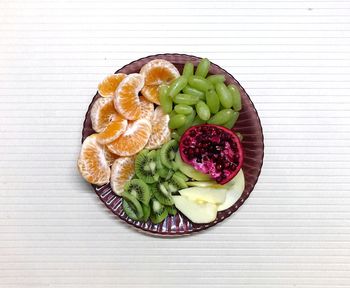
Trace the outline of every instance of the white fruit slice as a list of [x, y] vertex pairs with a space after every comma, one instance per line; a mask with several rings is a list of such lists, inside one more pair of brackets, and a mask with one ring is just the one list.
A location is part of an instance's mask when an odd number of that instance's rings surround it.
[[229, 182], [225, 185], [224, 186], [228, 188], [226, 196], [226, 199], [224, 203], [218, 206], [218, 211], [222, 211], [227, 209], [229, 208], [236, 203], [236, 202], [241, 196], [244, 190], [245, 186], [245, 182], [244, 175], [242, 169], [241, 169], [235, 177]]
[[215, 220], [216, 219], [217, 211], [217, 205], [210, 203], [205, 202], [207, 203], [200, 204], [189, 199], [189, 198], [182, 196], [173, 196], [173, 198], [176, 208], [180, 211], [188, 218], [194, 223], [209, 223]]
[[225, 202], [227, 190], [225, 189], [206, 188], [196, 187], [192, 187], [184, 189], [183, 189], [179, 191], [180, 194], [194, 201], [202, 201], [211, 203], [216, 204], [221, 204]]
[[216, 188], [222, 188], [223, 186], [214, 181], [189, 181], [191, 182], [186, 182], [188, 186], [193, 187], [201, 187], [205, 188], [209, 187]]

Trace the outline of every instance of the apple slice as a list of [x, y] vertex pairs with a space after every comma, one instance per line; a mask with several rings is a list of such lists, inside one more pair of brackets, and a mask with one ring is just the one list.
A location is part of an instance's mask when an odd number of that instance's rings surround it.
[[216, 219], [217, 211], [217, 205], [210, 203], [206, 202], [201, 204], [197, 202], [193, 201], [188, 198], [184, 196], [173, 196], [173, 198], [176, 208], [180, 211], [188, 218], [194, 223], [209, 223], [215, 220]]
[[189, 187], [191, 188], [186, 188], [179, 191], [180, 195], [184, 196], [194, 201], [202, 201], [211, 203], [216, 204], [221, 204], [225, 202], [227, 190], [226, 189], [222, 189], [195, 187]]
[[241, 196], [244, 190], [245, 186], [245, 182], [244, 175], [242, 169], [241, 169], [235, 177], [229, 182], [225, 185], [223, 186], [227, 187], [226, 198], [225, 202], [218, 206], [218, 211], [222, 211], [227, 209], [229, 208], [236, 203], [236, 202]]

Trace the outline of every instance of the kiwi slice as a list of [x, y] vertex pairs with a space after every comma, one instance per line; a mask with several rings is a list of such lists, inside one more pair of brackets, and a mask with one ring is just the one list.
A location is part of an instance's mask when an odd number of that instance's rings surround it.
[[189, 179], [186, 175], [179, 171], [175, 172], [174, 174], [181, 178], [185, 181], [188, 181]]
[[143, 212], [143, 216], [141, 220], [143, 222], [147, 222], [148, 218], [149, 219], [151, 211], [150, 206], [144, 204], [140, 204], [142, 205]]
[[178, 211], [177, 210], [175, 206], [167, 206], [165, 207], [168, 213], [168, 214], [173, 215], [173, 216], [177, 214]]
[[161, 151], [159, 148], [156, 152], [156, 163], [157, 173], [160, 177], [165, 178], [167, 177], [169, 170], [169, 169], [162, 164], [160, 156]]
[[185, 181], [182, 177], [176, 174], [178, 172], [176, 172], [168, 182], [168, 187], [169, 187], [168, 191], [171, 193], [174, 193], [180, 190], [180, 189], [187, 188], [188, 186]]
[[137, 156], [135, 160], [135, 172], [138, 178], [149, 184], [154, 183], [158, 180], [159, 176], [156, 172], [157, 172], [156, 165], [156, 151], [154, 150], [150, 152], [147, 150], [142, 150]]
[[161, 222], [168, 216], [168, 212], [164, 206], [158, 201], [156, 199], [152, 199], [150, 203], [151, 209], [151, 213], [150, 217], [151, 221], [155, 224], [157, 224]]
[[167, 177], [166, 175], [165, 180], [168, 180], [173, 176], [174, 172], [173, 170], [168, 170]]
[[129, 194], [130, 194], [136, 198], [136, 199], [145, 204], [148, 205], [149, 201], [151, 197], [151, 193], [148, 186], [145, 182], [140, 179], [134, 179], [127, 182], [124, 187], [124, 194], [125, 192]]
[[125, 191], [122, 195], [123, 199], [122, 205], [125, 212], [130, 218], [134, 220], [138, 220], [142, 219], [143, 215], [143, 210], [141, 205], [139, 201], [132, 195], [126, 192]]
[[161, 204], [166, 205], [173, 205], [174, 203], [173, 199], [172, 198], [171, 193], [167, 188], [166, 183], [158, 183], [154, 186], [153, 187], [153, 194], [154, 196]]
[[178, 144], [176, 140], [171, 140], [162, 146], [160, 153], [160, 157], [162, 164], [166, 167], [170, 169], [172, 169], [172, 160], [174, 160], [178, 149]]

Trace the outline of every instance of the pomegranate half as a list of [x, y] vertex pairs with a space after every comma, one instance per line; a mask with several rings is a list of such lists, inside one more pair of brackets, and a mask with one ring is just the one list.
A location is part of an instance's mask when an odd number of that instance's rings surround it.
[[197, 170], [203, 173], [208, 174], [220, 184], [224, 184], [230, 181], [239, 171], [243, 163], [243, 151], [242, 146], [238, 137], [234, 132], [224, 127], [210, 124], [204, 124], [189, 128], [181, 137], [179, 145], [179, 149], [182, 160], [186, 163], [191, 165]]

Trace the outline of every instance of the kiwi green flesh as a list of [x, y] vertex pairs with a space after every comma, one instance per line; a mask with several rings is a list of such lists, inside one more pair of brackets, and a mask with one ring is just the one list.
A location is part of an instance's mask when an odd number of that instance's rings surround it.
[[151, 193], [147, 184], [140, 179], [134, 179], [130, 181], [128, 181], [125, 185], [124, 190], [124, 194], [125, 192], [135, 197], [136, 199], [145, 204], [148, 205], [149, 202], [151, 197]]
[[177, 214], [177, 210], [175, 206], [167, 206], [165, 207], [169, 215], [175, 215]]
[[181, 189], [186, 188], [188, 187], [184, 179], [183, 179], [178, 175], [175, 173], [172, 177], [168, 182], [169, 190], [170, 193], [174, 193]]
[[156, 165], [157, 173], [160, 177], [165, 178], [167, 177], [169, 169], [164, 166], [161, 161], [160, 156], [160, 151], [161, 153], [160, 149], [157, 150], [156, 161]]
[[156, 182], [155, 176], [156, 174], [156, 155], [155, 151], [148, 152], [148, 150], [142, 150], [137, 156], [135, 160], [135, 172], [137, 176], [145, 182], [149, 184]]
[[181, 178], [185, 181], [188, 181], [189, 179], [186, 175], [179, 171], [175, 172], [174, 175], [176, 175]]
[[163, 221], [168, 215], [168, 213], [164, 206], [158, 201], [156, 199], [152, 199], [151, 202], [151, 212], [150, 217], [151, 221], [155, 224], [157, 224]]
[[171, 194], [167, 189], [167, 187], [163, 184], [165, 183], [159, 183], [153, 187], [153, 194], [154, 196], [161, 204], [169, 206], [174, 204]]
[[132, 205], [133, 204], [130, 204], [127, 200], [123, 199], [122, 202], [122, 206], [124, 211], [129, 218], [133, 220], [137, 221], [139, 220], [137, 216], [135, 211], [133, 210]]
[[176, 140], [171, 140], [162, 146], [160, 153], [160, 157], [162, 164], [166, 167], [170, 169], [172, 169], [172, 160], [174, 160], [176, 155], [176, 152], [178, 148], [178, 144], [177, 144]]
[[143, 216], [143, 211], [142, 207], [140, 203], [135, 197], [130, 194], [126, 192], [125, 191], [122, 195], [123, 199], [127, 201], [128, 206], [130, 206], [130, 208], [134, 213], [135, 214], [137, 219], [141, 219]]
[[150, 206], [143, 204], [142, 203], [143, 215], [143, 216], [141, 220], [143, 222], [147, 222], [147, 220], [148, 220], [150, 216], [151, 210]]

